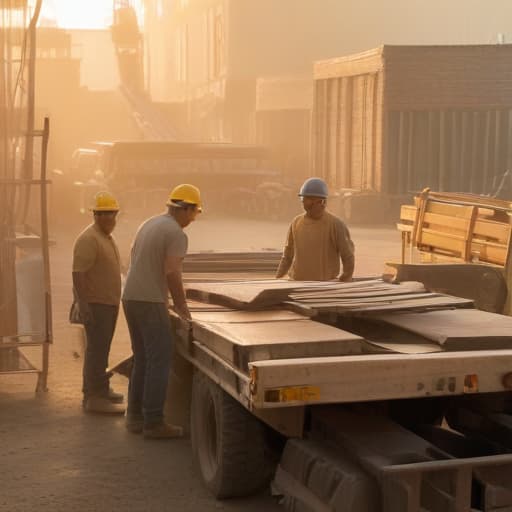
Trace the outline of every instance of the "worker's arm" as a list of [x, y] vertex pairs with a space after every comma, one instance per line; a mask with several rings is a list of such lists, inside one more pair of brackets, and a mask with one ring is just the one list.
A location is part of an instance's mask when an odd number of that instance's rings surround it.
[[282, 257], [279, 264], [277, 272], [275, 277], [278, 279], [284, 277], [288, 272], [290, 268], [293, 261], [294, 253], [294, 246], [293, 233], [292, 226], [290, 226], [287, 234], [287, 238]]
[[340, 281], [345, 282], [350, 282], [353, 276], [355, 263], [354, 246], [352, 239], [351, 241], [350, 233], [346, 225], [341, 220], [337, 225], [337, 230], [336, 237], [338, 248], [338, 252], [341, 258], [343, 267], [343, 271], [339, 278]]
[[88, 302], [86, 293], [87, 287], [87, 277], [86, 272], [93, 267], [96, 260], [97, 250], [96, 243], [92, 240], [86, 238], [84, 239], [78, 239], [74, 247], [73, 253], [72, 276], [75, 299], [78, 303], [78, 307], [81, 321], [85, 324], [93, 323], [94, 320], [92, 312]]
[[74, 291], [75, 296], [78, 303], [78, 308], [81, 320], [83, 324], [91, 324], [94, 320], [93, 316], [92, 311], [86, 298], [85, 289], [86, 291], [86, 276], [84, 272], [73, 272], [72, 275]]
[[166, 278], [169, 291], [173, 300], [173, 307], [177, 314], [183, 319], [190, 321], [191, 319], [191, 315], [186, 302], [186, 298], [182, 278], [182, 267], [183, 257], [168, 256], [166, 260]]

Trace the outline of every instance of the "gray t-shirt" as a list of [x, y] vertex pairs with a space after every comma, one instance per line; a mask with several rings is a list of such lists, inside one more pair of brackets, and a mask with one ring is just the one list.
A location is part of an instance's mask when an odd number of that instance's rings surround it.
[[147, 302], [167, 303], [168, 291], [165, 269], [167, 255], [181, 258], [186, 255], [188, 244], [188, 238], [174, 218], [166, 213], [149, 219], [142, 224], [137, 231], [131, 252], [130, 266], [127, 276], [122, 299]]

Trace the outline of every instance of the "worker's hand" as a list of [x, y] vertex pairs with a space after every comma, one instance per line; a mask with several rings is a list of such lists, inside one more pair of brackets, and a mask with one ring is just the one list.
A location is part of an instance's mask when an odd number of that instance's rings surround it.
[[78, 306], [79, 304], [79, 312], [81, 320], [82, 321], [84, 325], [92, 325], [94, 322], [94, 318], [91, 307], [90, 307], [89, 303], [88, 303], [84, 301], [79, 301]]
[[180, 318], [182, 320], [189, 323], [191, 322], [192, 318], [188, 308], [179, 308], [175, 306], [174, 305], [174, 309], [177, 314]]
[[343, 274], [342, 274], [339, 279], [340, 282], [352, 282], [352, 276], [347, 275]]

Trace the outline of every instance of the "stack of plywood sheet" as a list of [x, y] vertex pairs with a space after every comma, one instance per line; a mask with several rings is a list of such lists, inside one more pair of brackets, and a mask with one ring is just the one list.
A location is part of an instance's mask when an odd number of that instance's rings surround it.
[[276, 309], [265, 311], [238, 311], [220, 310], [204, 312], [192, 310], [193, 324], [193, 338], [214, 353], [240, 370], [247, 371], [249, 362], [260, 360], [284, 359], [292, 357], [337, 356], [362, 353], [363, 338], [338, 328], [313, 321], [290, 311]]
[[[194, 342], [188, 350], [205, 351], [226, 362], [246, 376], [253, 361], [296, 360], [301, 359], [305, 364], [313, 358], [344, 357], [393, 353], [416, 355], [440, 352], [512, 348], [512, 318], [507, 318], [495, 326], [496, 315], [473, 309], [463, 309], [471, 306], [471, 301], [445, 295], [429, 293], [419, 282], [406, 282], [398, 285], [387, 283], [379, 279], [350, 282], [304, 282], [277, 280], [208, 282], [189, 284], [188, 295], [205, 302], [189, 301], [193, 321], [191, 335]], [[321, 313], [330, 312], [330, 326], [297, 313], [301, 308], [285, 309], [290, 305], [298, 305], [306, 310], [320, 314], [319, 318], [328, 319]]]
[[196, 300], [215, 303], [239, 309], [260, 309], [285, 303], [320, 312], [373, 312], [383, 310], [410, 310], [437, 307], [471, 307], [473, 301], [426, 291], [421, 283], [410, 283], [394, 284], [386, 283], [380, 279], [342, 283], [338, 281], [318, 282], [274, 280], [244, 281], [188, 284], [187, 296]]

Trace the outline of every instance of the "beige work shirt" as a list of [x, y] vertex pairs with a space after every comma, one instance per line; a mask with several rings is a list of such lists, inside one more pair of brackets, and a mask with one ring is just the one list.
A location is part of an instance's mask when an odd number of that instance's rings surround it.
[[86, 280], [85, 299], [90, 303], [95, 303], [119, 306], [121, 293], [121, 276], [119, 252], [115, 241], [111, 235], [107, 235], [95, 224], [91, 224], [76, 239], [73, 251], [73, 263], [72, 268], [73, 272], [85, 272]]
[[277, 277], [283, 277], [287, 273], [292, 280], [313, 280], [323, 281], [338, 278], [340, 273], [340, 257], [343, 264], [343, 274], [348, 277], [352, 277], [354, 266], [354, 246], [348, 229], [342, 220], [330, 213], [325, 211], [320, 219], [313, 219], [303, 214], [294, 218], [289, 229], [282, 259], [278, 270]]

